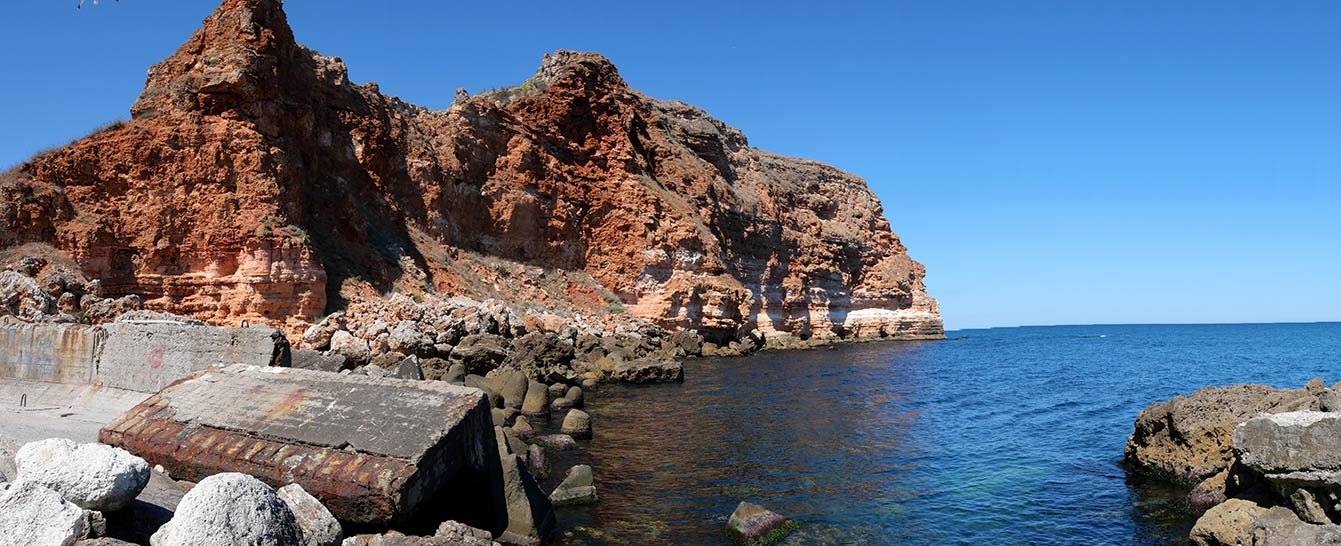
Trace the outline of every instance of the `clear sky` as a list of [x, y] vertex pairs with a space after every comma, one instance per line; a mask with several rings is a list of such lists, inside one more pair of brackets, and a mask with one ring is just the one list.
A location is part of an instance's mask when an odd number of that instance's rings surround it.
[[[457, 86], [473, 92], [518, 83], [533, 72], [544, 52], [560, 48], [598, 51], [612, 58], [630, 84], [653, 97], [689, 101], [744, 131], [759, 148], [824, 161], [864, 177], [881, 199], [896, 231], [928, 270], [927, 283], [951, 328], [1032, 324], [1303, 321], [1341, 320], [1341, 36], [1341, 3], [1330, 0], [1278, 2], [1121, 0], [846, 2], [721, 1], [631, 2], [627, 0], [474, 2], [291, 0], [286, 10], [300, 42], [347, 61], [354, 81], [378, 81], [382, 91], [428, 107], [447, 107]], [[107, 121], [126, 118], [149, 65], [171, 53], [218, 4], [208, 0], [128, 0], [75, 10], [76, 0], [8, 0], [0, 24], [0, 169], [40, 149], [62, 144]]]

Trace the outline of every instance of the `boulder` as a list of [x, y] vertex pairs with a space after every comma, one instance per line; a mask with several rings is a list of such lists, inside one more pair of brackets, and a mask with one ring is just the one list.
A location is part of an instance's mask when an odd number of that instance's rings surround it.
[[467, 374], [465, 366], [459, 362], [454, 364], [451, 364], [446, 373], [441, 379], [448, 382], [455, 383], [462, 383]]
[[520, 438], [524, 440], [533, 437], [536, 433], [534, 428], [524, 416], [518, 416], [511, 426], [512, 431]]
[[548, 392], [547, 388], [544, 384], [534, 380], [530, 380], [521, 410], [523, 416], [530, 418], [542, 418], [547, 419], [549, 414], [549, 407]]
[[459, 376], [451, 376], [451, 366], [450, 362], [444, 359], [435, 357], [426, 358], [420, 359], [420, 366], [426, 380], [439, 380], [460, 385], [464, 383], [465, 374], [463, 370]]
[[576, 465], [570, 469], [564, 479], [549, 496], [551, 503], [556, 506], [563, 506], [595, 503], [598, 499], [594, 485], [592, 469], [586, 465]]
[[414, 380], [424, 380], [425, 376], [420, 364], [419, 357], [410, 355], [399, 362], [395, 369], [394, 377], [401, 379]]
[[563, 398], [570, 401], [572, 407], [580, 409], [584, 408], [584, 392], [582, 387], [574, 386], [569, 388]]
[[1317, 525], [1304, 522], [1291, 510], [1281, 506], [1266, 508], [1244, 499], [1231, 499], [1209, 510], [1198, 519], [1189, 536], [1189, 542], [1194, 546], [1288, 546], [1341, 545], [1341, 525]]
[[498, 541], [508, 544], [519, 545], [541, 544], [553, 533], [556, 523], [552, 507], [547, 497], [542, 493], [531, 474], [527, 470], [517, 455], [506, 455], [501, 458], [503, 473], [504, 490], [508, 511], [508, 526]]
[[61, 497], [59, 493], [36, 483], [21, 482], [0, 484], [0, 531], [0, 546], [69, 546], [88, 535], [91, 526], [88, 512]]
[[353, 336], [349, 331], [339, 330], [332, 335], [330, 343], [330, 352], [346, 357], [351, 364], [356, 365], [368, 363], [372, 357], [371, 347], [367, 341]]
[[574, 357], [574, 349], [572, 340], [551, 333], [531, 332], [512, 341], [510, 354], [504, 363], [507, 367], [521, 371], [530, 379], [547, 383], [566, 382], [572, 380], [575, 376], [571, 363]]
[[683, 366], [679, 361], [665, 358], [643, 358], [615, 363], [607, 372], [608, 379], [615, 382], [642, 384], [643, 383], [683, 382]]
[[333, 353], [329, 355], [311, 349], [298, 349], [291, 352], [291, 367], [301, 369], [319, 370], [329, 372], [338, 372], [345, 368], [348, 360], [344, 355]]
[[293, 514], [302, 534], [304, 546], [339, 546], [343, 538], [343, 529], [332, 513], [318, 500], [309, 494], [299, 484], [291, 484], [278, 489], [277, 494]]
[[118, 511], [136, 498], [149, 482], [151, 468], [146, 461], [122, 449], [94, 443], [81, 445], [66, 439], [49, 439], [26, 444], [14, 455], [17, 472], [16, 481], [36, 483], [57, 492], [65, 499], [84, 509], [102, 511]]
[[533, 440], [534, 442], [547, 448], [561, 451], [573, 449], [577, 447], [576, 441], [570, 436], [566, 434], [552, 434], [548, 435], [535, 436]]
[[505, 407], [516, 408], [520, 410], [524, 404], [528, 389], [529, 381], [523, 374], [510, 370], [499, 370], [495, 378], [495, 383], [500, 385], [500, 393], [503, 398]]
[[592, 437], [592, 431], [590, 415], [581, 410], [574, 409], [569, 411], [563, 420], [562, 425], [561, 432], [578, 439], [588, 439]]
[[1275, 413], [1318, 408], [1317, 397], [1303, 390], [1278, 389], [1262, 385], [1234, 385], [1225, 387], [1206, 387], [1186, 396], [1176, 396], [1168, 401], [1152, 404], [1138, 415], [1124, 451], [1125, 459], [1131, 469], [1156, 476], [1195, 483], [1228, 468], [1232, 460], [1231, 435], [1237, 425], [1260, 413]]
[[550, 412], [560, 414], [568, 410], [573, 408], [573, 402], [565, 398], [559, 397], [557, 398], [553, 398], [550, 404]]
[[778, 543], [800, 525], [782, 516], [757, 505], [746, 502], [741, 502], [729, 518], [727, 525], [727, 533], [734, 542], [754, 546], [766, 546]]
[[454, 364], [461, 363], [469, 374], [485, 374], [501, 365], [508, 358], [507, 339], [494, 334], [481, 333], [465, 336], [453, 349], [448, 359]]
[[316, 351], [323, 351], [329, 348], [334, 334], [343, 328], [344, 322], [344, 311], [331, 314], [318, 323], [311, 326], [304, 333], [301, 340], [303, 348]]
[[498, 544], [492, 541], [492, 535], [486, 531], [454, 521], [441, 522], [433, 537], [447, 540], [458, 546], [490, 546]]
[[290, 508], [271, 487], [253, 477], [238, 473], [223, 473], [204, 478], [182, 498], [172, 519], [151, 537], [151, 546], [296, 546], [304, 544], [302, 532]]
[[504, 403], [504, 399], [494, 387], [492, 382], [486, 380], [486, 378], [474, 374], [466, 376], [463, 383], [465, 387], [473, 388], [481, 390], [487, 395], [491, 407], [505, 407]]

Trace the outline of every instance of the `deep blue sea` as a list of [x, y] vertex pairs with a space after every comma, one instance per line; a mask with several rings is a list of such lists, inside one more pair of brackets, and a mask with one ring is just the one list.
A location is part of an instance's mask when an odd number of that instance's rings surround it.
[[1184, 544], [1192, 519], [1176, 508], [1185, 491], [1129, 479], [1119, 461], [1135, 415], [1150, 403], [1205, 386], [1249, 382], [1296, 388], [1315, 376], [1331, 383], [1341, 380], [1341, 323], [1318, 324], [1035, 327], [955, 331], [947, 341], [844, 345], [833, 349], [765, 353], [745, 358], [690, 360], [683, 385], [605, 388], [589, 396], [597, 439], [560, 459], [557, 471], [576, 460], [593, 465], [601, 502], [558, 512], [567, 544], [728, 544], [721, 528], [739, 500], [753, 501], [804, 523], [785, 544]]

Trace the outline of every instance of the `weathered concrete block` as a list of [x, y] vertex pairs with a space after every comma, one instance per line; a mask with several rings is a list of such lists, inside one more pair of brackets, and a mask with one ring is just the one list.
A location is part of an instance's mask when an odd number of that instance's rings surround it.
[[[444, 383], [375, 378], [287, 368], [237, 365], [203, 371], [168, 387], [131, 410], [100, 432], [99, 441], [123, 448], [165, 468], [173, 477], [194, 482], [223, 471], [249, 474], [275, 487], [295, 482], [321, 501], [341, 522], [379, 524], [407, 521], [450, 483], [498, 481], [498, 454], [487, 396], [479, 390]], [[507, 524], [499, 483], [491, 490], [481, 490], [471, 501], [478, 515], [469, 523], [498, 531]], [[491, 506], [490, 493], [499, 495]]]
[[228, 328], [168, 321], [130, 321], [105, 325], [108, 335], [97, 364], [95, 380], [103, 386], [151, 393], [187, 376], [210, 367], [244, 364], [260, 366], [288, 366], [290, 362], [289, 343], [280, 331], [267, 328]]
[[84, 325], [72, 324], [36, 324], [6, 321], [0, 324], [0, 378], [54, 383], [77, 384], [86, 384], [91, 381], [99, 347], [105, 336], [100, 329]]

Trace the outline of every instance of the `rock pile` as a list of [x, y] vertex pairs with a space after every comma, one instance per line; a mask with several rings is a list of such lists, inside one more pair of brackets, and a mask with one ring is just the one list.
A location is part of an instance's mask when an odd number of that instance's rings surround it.
[[0, 546], [69, 546], [77, 540], [102, 537], [106, 531], [105, 513], [124, 509], [147, 485], [150, 471], [146, 462], [124, 451], [99, 444], [79, 444], [63, 439], [51, 439], [25, 444], [14, 455], [16, 471], [13, 484], [0, 479]]
[[28, 322], [100, 323], [109, 322], [125, 313], [141, 309], [143, 304], [138, 296], [130, 295], [114, 298], [101, 298], [102, 286], [99, 281], [85, 278], [74, 263], [54, 263], [60, 253], [41, 245], [29, 245], [18, 250], [32, 250], [30, 254], [21, 253], [18, 259], [3, 265], [4, 270], [0, 272], [0, 316], [12, 316]]
[[[581, 385], [584, 381], [659, 382], [683, 380], [683, 366], [675, 359], [702, 354], [702, 339], [691, 330], [671, 334], [648, 321], [626, 316], [576, 317], [555, 322], [521, 314], [497, 300], [477, 301], [462, 297], [413, 298], [396, 293], [388, 297], [355, 298], [346, 309], [328, 316], [303, 333], [300, 348], [311, 352], [302, 357], [303, 366], [326, 369], [337, 367], [373, 374], [401, 371], [400, 375], [416, 375], [401, 370], [412, 356], [425, 378], [464, 382], [466, 375], [484, 376], [501, 369], [519, 372], [526, 378], [548, 384]], [[493, 389], [511, 402], [524, 405], [524, 400], [510, 400], [504, 392], [506, 384]], [[548, 413], [549, 401], [530, 410], [535, 414]]]

